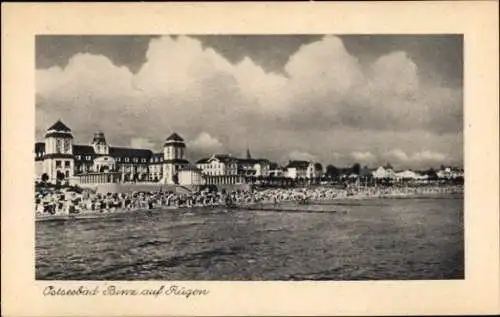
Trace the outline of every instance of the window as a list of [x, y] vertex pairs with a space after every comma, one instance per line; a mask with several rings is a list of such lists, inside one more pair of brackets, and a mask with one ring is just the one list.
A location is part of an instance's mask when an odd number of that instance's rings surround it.
[[81, 155], [76, 155], [76, 159], [79, 160], [81, 160]]
[[129, 158], [127, 156], [125, 159], [125, 162], [129, 162]]
[[56, 153], [61, 153], [62, 151], [62, 140], [60, 139], [56, 139]]
[[66, 171], [65, 173], [65, 177], [68, 178], [69, 176], [69, 171]]
[[144, 159], [140, 160], [144, 163], [146, 162], [146, 159], [142, 158]]
[[117, 162], [121, 162], [119, 161], [121, 160], [119, 156], [116, 160]]
[[133, 162], [136, 163], [138, 162], [138, 158], [133, 158]]
[[65, 167], [68, 168], [70, 167], [70, 161], [65, 161]]
[[90, 161], [91, 160], [91, 156], [87, 155], [89, 156], [86, 156], [86, 160]]
[[61, 166], [61, 161], [60, 160], [56, 160], [56, 168], [60, 168]]

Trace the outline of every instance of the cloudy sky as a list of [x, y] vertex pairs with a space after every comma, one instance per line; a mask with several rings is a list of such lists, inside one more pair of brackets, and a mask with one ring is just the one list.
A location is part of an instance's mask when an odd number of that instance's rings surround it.
[[349, 166], [356, 162], [370, 166], [388, 163], [400, 168], [422, 168], [444, 164], [463, 165], [463, 159], [463, 41], [461, 36], [375, 35], [355, 36], [315, 35], [279, 36], [36, 36], [36, 139], [42, 141], [45, 130], [59, 118], [72, 129], [77, 144], [89, 144], [94, 131], [102, 130], [111, 145], [142, 147], [160, 151], [165, 138], [175, 130], [187, 141], [189, 158], [194, 159], [214, 153], [230, 153], [243, 156], [248, 146], [254, 155], [285, 163], [288, 159], [310, 159], [337, 166]]

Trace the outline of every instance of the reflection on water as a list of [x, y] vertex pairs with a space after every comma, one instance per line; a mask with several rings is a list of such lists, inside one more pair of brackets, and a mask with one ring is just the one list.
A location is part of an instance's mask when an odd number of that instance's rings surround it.
[[370, 200], [345, 203], [288, 207], [309, 212], [285, 212], [250, 210], [227, 211], [223, 209], [181, 211], [156, 211], [145, 213], [119, 214], [100, 219], [37, 222], [36, 227], [36, 278], [46, 280], [355, 280], [378, 279], [464, 279], [463, 198], [439, 199]]

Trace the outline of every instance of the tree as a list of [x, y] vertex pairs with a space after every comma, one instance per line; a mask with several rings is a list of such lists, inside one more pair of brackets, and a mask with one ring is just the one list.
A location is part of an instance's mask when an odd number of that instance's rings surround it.
[[328, 165], [326, 168], [326, 173], [325, 171], [326, 176], [332, 179], [334, 179], [338, 178], [339, 174], [339, 169], [332, 165]]
[[425, 174], [428, 175], [428, 179], [433, 181], [438, 179], [438, 176], [436, 172], [433, 168], [428, 169], [430, 170], [425, 171]]
[[49, 177], [47, 173], [43, 173], [41, 177], [42, 182], [46, 183], [49, 179]]
[[357, 175], [361, 175], [360, 174], [361, 167], [359, 163], [355, 163], [351, 168], [351, 173], [353, 173]]
[[321, 163], [318, 162], [314, 164], [315, 170], [318, 171], [322, 171], [323, 169], [323, 167]]

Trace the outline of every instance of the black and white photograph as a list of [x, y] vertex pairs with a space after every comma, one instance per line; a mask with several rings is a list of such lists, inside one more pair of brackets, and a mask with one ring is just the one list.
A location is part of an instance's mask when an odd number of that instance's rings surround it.
[[451, 34], [391, 35], [316, 34], [306, 35], [38, 35], [35, 39], [36, 72], [34, 174], [36, 280], [154, 280], [277, 281], [426, 280], [464, 279], [463, 36]]

